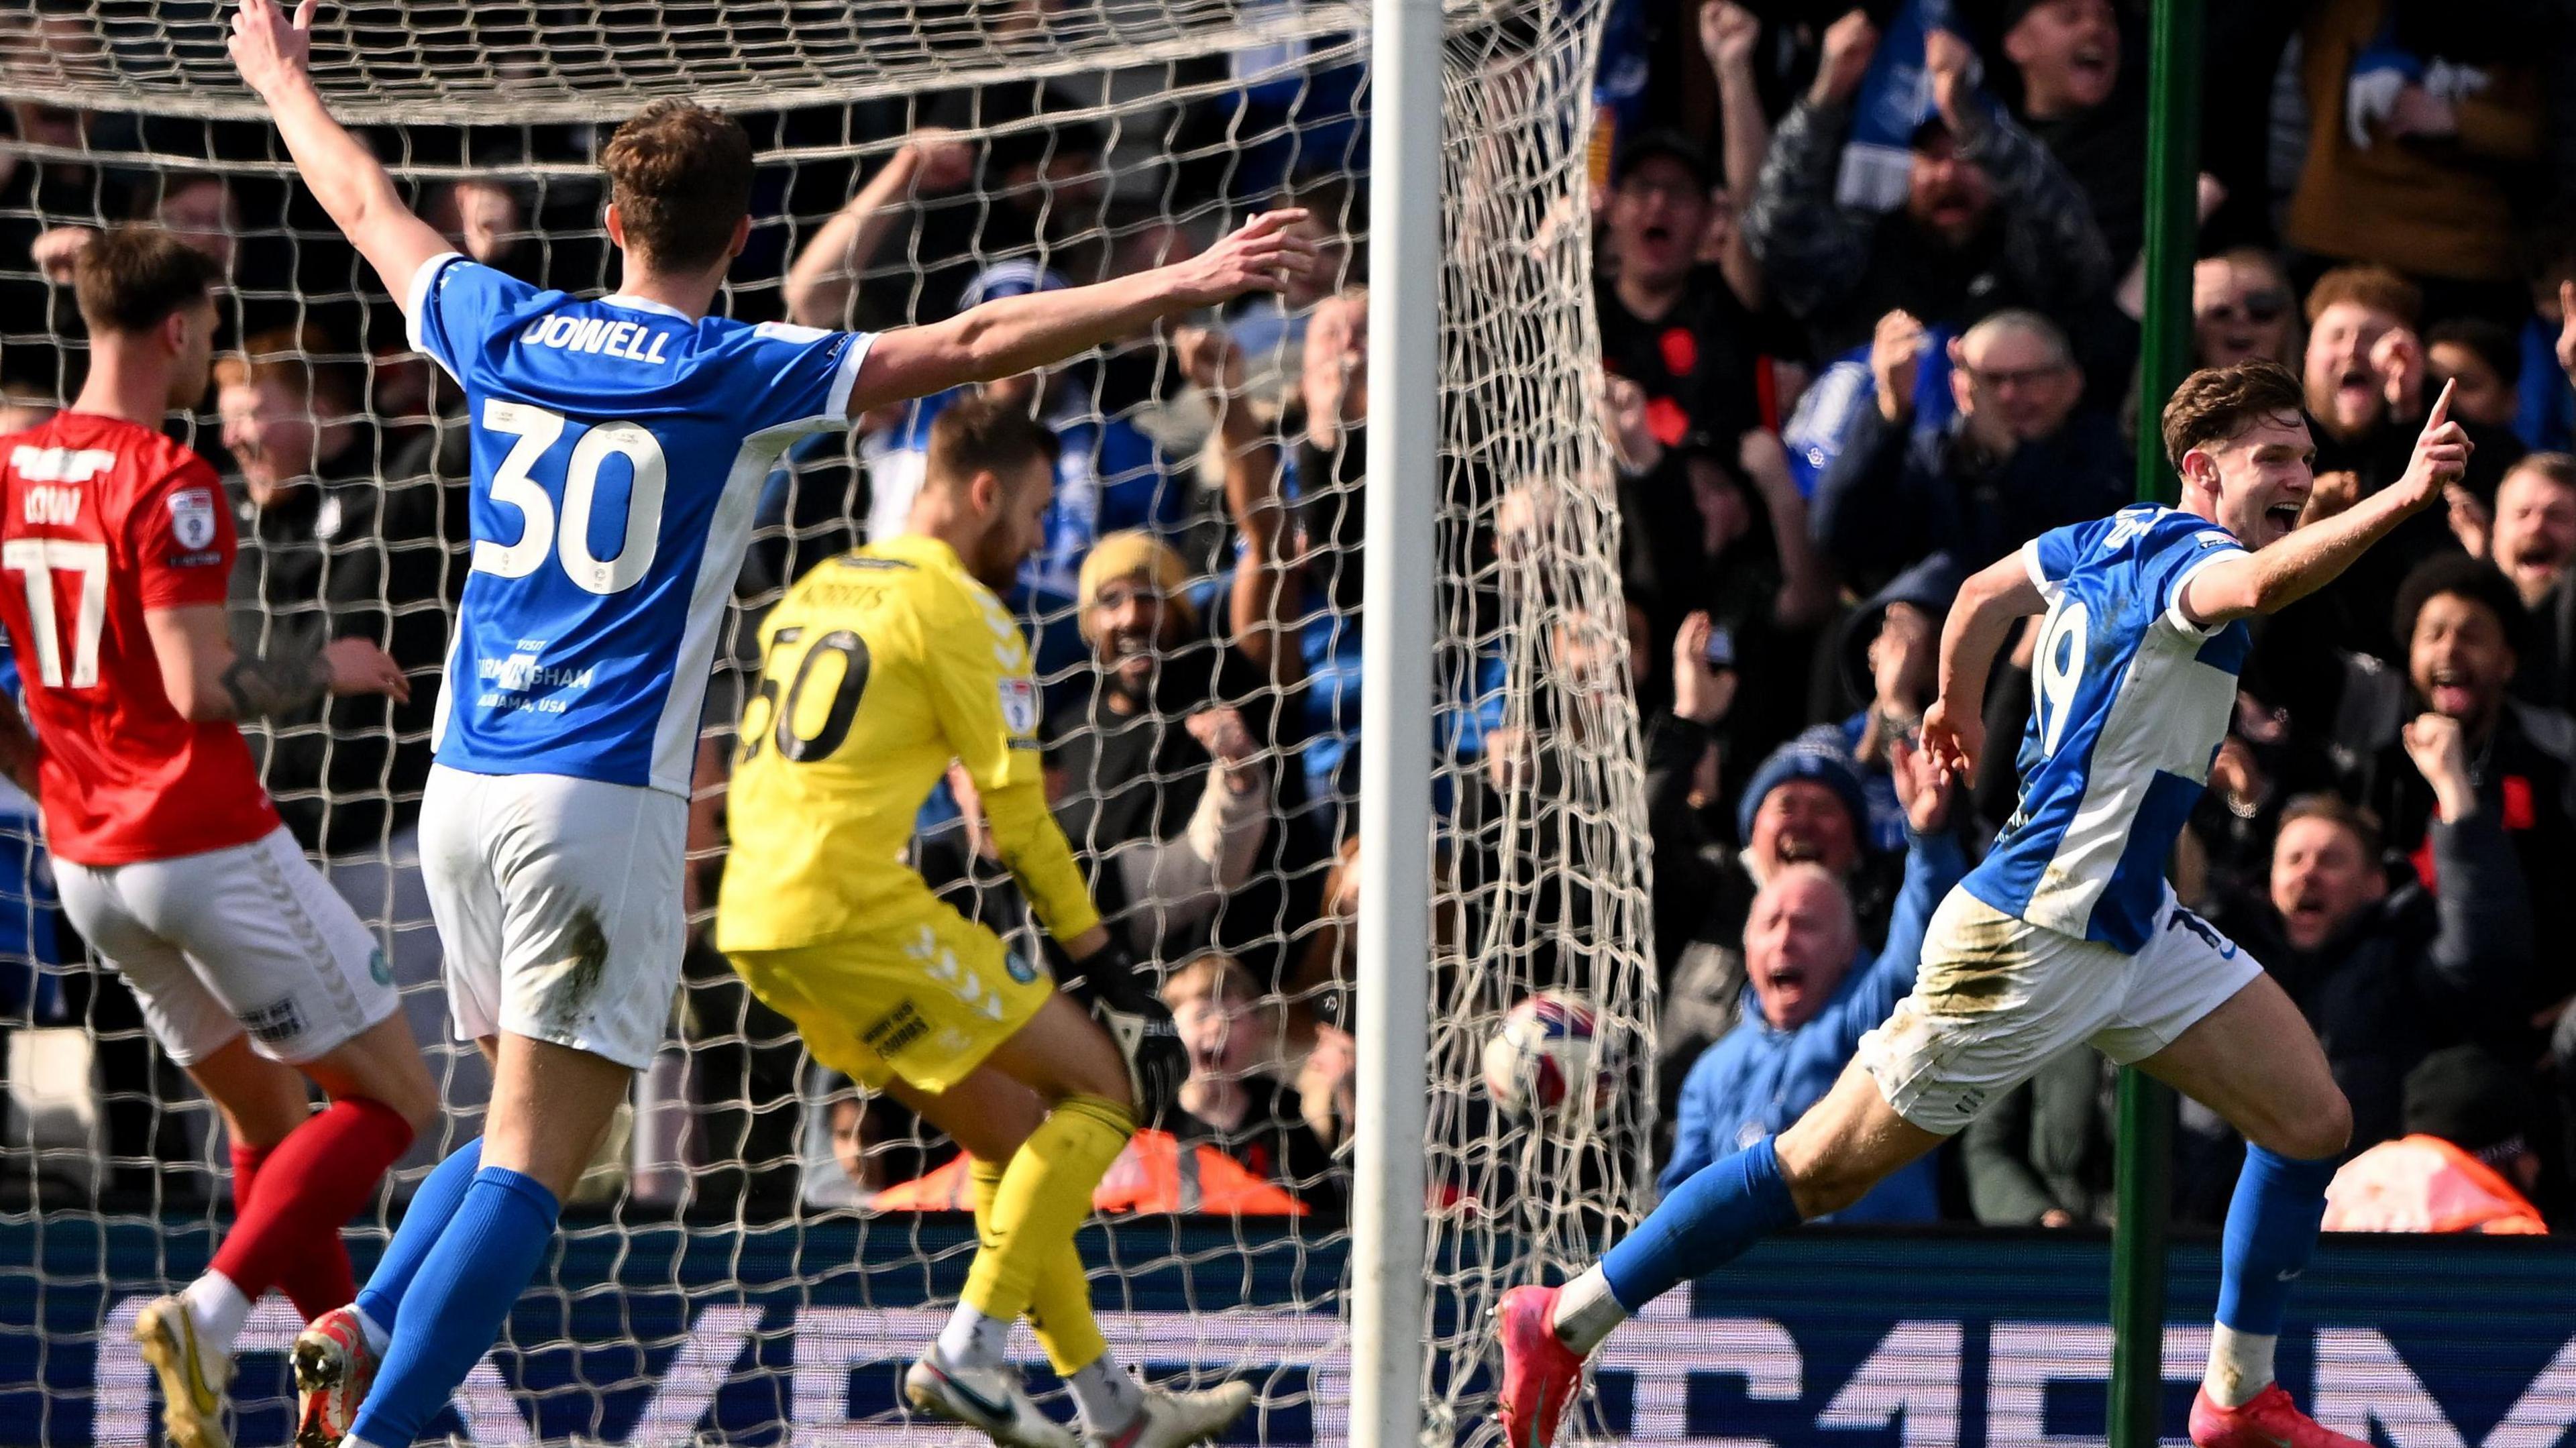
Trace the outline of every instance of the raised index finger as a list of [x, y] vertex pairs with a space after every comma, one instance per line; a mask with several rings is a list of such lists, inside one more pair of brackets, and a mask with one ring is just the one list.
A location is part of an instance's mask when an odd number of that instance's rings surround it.
[[2428, 414], [2424, 430], [2428, 434], [2440, 428], [2447, 420], [2447, 410], [2456, 385], [2456, 377], [2445, 381], [2443, 388]]

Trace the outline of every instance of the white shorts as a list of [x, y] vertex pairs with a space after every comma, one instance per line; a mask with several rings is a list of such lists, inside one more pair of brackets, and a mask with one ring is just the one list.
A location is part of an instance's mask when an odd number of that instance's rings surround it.
[[1901, 1118], [1928, 1131], [1951, 1135], [2062, 1052], [2084, 1042], [2123, 1066], [2157, 1053], [2263, 973], [2253, 958], [2166, 893], [2154, 933], [2136, 955], [2023, 922], [1954, 887], [1929, 923], [1916, 986], [1882, 1025], [1862, 1037], [1857, 1058]]
[[435, 765], [427, 782], [419, 826], [421, 864], [445, 957], [445, 977], [457, 1038], [476, 1039], [503, 1032], [574, 1048], [638, 1069], [648, 1065], [663, 1039], [678, 984], [684, 941], [682, 887], [687, 801], [667, 792], [553, 775], [486, 776]]
[[246, 845], [168, 859], [99, 868], [55, 860], [59, 899], [72, 922], [100, 956], [125, 976], [138, 997], [147, 1025], [170, 1058], [184, 1066], [195, 1064], [246, 1032], [256, 1053], [291, 1065], [313, 1061], [395, 1013], [399, 1003], [392, 971], [375, 938], [281, 827]]

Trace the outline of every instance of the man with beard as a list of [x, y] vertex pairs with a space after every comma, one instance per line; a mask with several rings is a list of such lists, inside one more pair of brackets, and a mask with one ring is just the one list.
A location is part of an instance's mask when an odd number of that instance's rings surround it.
[[[2346, 658], [2347, 686], [2336, 716], [2335, 757], [2343, 772], [2343, 794], [2367, 804], [2387, 824], [2389, 844], [2410, 857], [2429, 888], [2452, 889], [2430, 829], [2453, 806], [2412, 762], [2405, 732], [2426, 713], [2455, 722], [2476, 808], [2492, 811], [2513, 845], [2524, 879], [2535, 882], [2567, 881], [2576, 869], [2576, 722], [2558, 710], [2526, 705], [2508, 694], [2529, 621], [2511, 584], [2489, 565], [2455, 553], [2427, 561], [2405, 579], [2396, 599], [2395, 629], [2409, 644], [2403, 675], [2360, 655]], [[2555, 954], [2540, 963], [2527, 1004], [2536, 1009], [2576, 993], [2576, 971]], [[2563, 939], [2576, 922], [2562, 891], [2544, 888], [2533, 899], [2535, 926], [2540, 939]]]
[[2564, 710], [2576, 696], [2576, 593], [2565, 582], [2571, 562], [2576, 562], [2576, 457], [2556, 452], [2532, 454], [2515, 465], [2498, 486], [2492, 510], [2462, 489], [2449, 500], [2453, 531], [2470, 555], [2485, 559], [2506, 575], [2530, 614], [2531, 630], [2510, 688], [2516, 699]]
[[1200, 603], [1187, 591], [1188, 569], [1171, 547], [1135, 529], [1107, 535], [1084, 560], [1079, 577], [1077, 621], [1093, 665], [1088, 691], [1050, 720], [1050, 767], [1059, 786], [1058, 819], [1086, 864], [1096, 896], [1140, 952], [1178, 959], [1215, 941], [1273, 975], [1283, 867], [1292, 859], [1312, 859], [1297, 822], [1304, 780], [1292, 770], [1274, 784], [1271, 758], [1285, 749], [1278, 704], [1304, 667], [1287, 621], [1303, 611], [1298, 576], [1279, 565], [1283, 528], [1277, 449], [1243, 398], [1244, 358], [1225, 330], [1192, 328], [1176, 338], [1177, 361], [1218, 413], [1226, 499], [1241, 547], [1227, 590]]
[[2253, 951], [2315, 1029], [2336, 1082], [2352, 1105], [2354, 1150], [2403, 1134], [2402, 1081], [2430, 1051], [2513, 1028], [2534, 952], [2530, 892], [2497, 810], [2484, 807], [2471, 780], [2459, 721], [2428, 713], [2406, 724], [2401, 745], [2417, 778], [2443, 802], [2429, 826], [2428, 850], [2437, 861], [2442, 885], [2435, 891], [2404, 870], [2392, 881], [2375, 818], [2332, 794], [2301, 795], [2283, 810], [2264, 893], [2219, 901], [2212, 922]]
[[1929, 33], [1926, 58], [1935, 110], [1916, 127], [1906, 201], [1884, 217], [1842, 208], [1836, 201], [1836, 179], [1852, 105], [1878, 38], [1865, 13], [1855, 9], [1828, 29], [1815, 82], [1779, 127], [1746, 222], [1747, 235], [1774, 292], [1791, 314], [1808, 325], [1820, 360], [1866, 342], [1879, 319], [1901, 309], [1932, 325], [1959, 327], [2013, 304], [2065, 312], [2105, 293], [2114, 279], [2111, 259], [2083, 192], [2038, 140], [1978, 98], [1971, 78], [1973, 50], [1946, 30]]
[[[1006, 1348], [1011, 1322], [1027, 1314], [1093, 1438], [1178, 1447], [1213, 1434], [1246, 1406], [1248, 1389], [1174, 1393], [1141, 1384], [1114, 1360], [1096, 1327], [1074, 1234], [1101, 1176], [1133, 1134], [1172, 1105], [1188, 1069], [1172, 1018], [1127, 950], [1106, 929], [1045, 802], [1037, 751], [1038, 698], [1022, 634], [998, 599], [1038, 540], [1053, 484], [1054, 437], [1014, 406], [966, 398], [932, 424], [930, 464], [906, 535], [842, 555], [800, 579], [763, 624], [764, 680], [747, 706], [729, 804], [737, 828], [718, 910], [718, 944], [757, 996], [793, 1021], [817, 1059], [924, 1115], [971, 1155], [979, 1249], [957, 1312], [904, 1380], [915, 1410], [975, 1426], [999, 1443], [1074, 1447], [1077, 1437], [1028, 1398]], [[946, 906], [896, 855], [931, 784], [960, 763], [974, 783], [998, 853], [1081, 982], [1064, 991], [1016, 946]]]

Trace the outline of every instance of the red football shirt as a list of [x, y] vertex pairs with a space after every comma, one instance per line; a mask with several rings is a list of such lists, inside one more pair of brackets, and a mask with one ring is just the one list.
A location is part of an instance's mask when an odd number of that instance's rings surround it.
[[106, 416], [66, 411], [32, 430], [0, 438], [0, 617], [12, 641], [35, 731], [41, 741], [40, 792], [48, 845], [62, 859], [95, 867], [177, 857], [249, 843], [280, 825], [237, 727], [228, 721], [190, 722], [170, 704], [144, 617], [146, 610], [225, 602], [237, 542], [217, 475], [203, 459], [157, 432]]

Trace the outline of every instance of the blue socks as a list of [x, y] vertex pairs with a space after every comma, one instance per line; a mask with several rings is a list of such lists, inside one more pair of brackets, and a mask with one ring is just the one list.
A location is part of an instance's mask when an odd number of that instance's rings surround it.
[[396, 1326], [399, 1306], [424, 1261], [463, 1201], [480, 1164], [482, 1139], [478, 1136], [459, 1148], [430, 1173], [412, 1197], [401, 1222], [355, 1303], [377, 1327], [389, 1332]]
[[555, 1195], [537, 1180], [506, 1168], [486, 1167], [476, 1171], [448, 1225], [418, 1265], [391, 1344], [350, 1437], [385, 1448], [408, 1448], [489, 1348], [549, 1248], [560, 1207]]
[[2310, 1260], [2325, 1208], [2325, 1190], [2336, 1170], [2336, 1160], [2298, 1161], [2249, 1145], [2225, 1224], [2222, 1248], [2223, 1274], [2217, 1312], [2218, 1323], [2238, 1333], [2277, 1337], [2283, 1325], [2292, 1282]]
[[1749, 1148], [1704, 1167], [1683, 1182], [1657, 1206], [1636, 1231], [1606, 1254], [1599, 1265], [1618, 1304], [1631, 1314], [1680, 1283], [1731, 1261], [1761, 1238], [1795, 1225], [1800, 1218], [1778, 1163], [1772, 1138], [1765, 1137]]

